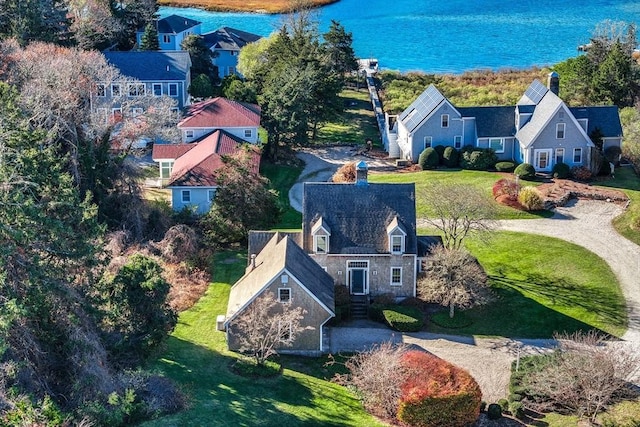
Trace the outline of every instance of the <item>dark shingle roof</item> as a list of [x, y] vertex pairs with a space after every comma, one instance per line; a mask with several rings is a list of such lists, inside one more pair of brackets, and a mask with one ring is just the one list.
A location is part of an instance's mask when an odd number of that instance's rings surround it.
[[287, 236], [300, 246], [302, 245], [301, 231], [286, 232], [278, 231], [264, 231], [250, 230], [248, 238], [248, 262], [250, 261], [251, 255], [258, 255], [275, 234], [278, 233], [282, 236]]
[[461, 113], [463, 117], [475, 117], [476, 128], [478, 137], [502, 137], [515, 135], [515, 107], [511, 106], [490, 106], [486, 107], [457, 107], [457, 110]]
[[158, 33], [164, 33], [175, 34], [180, 33], [188, 29], [196, 26], [202, 23], [199, 21], [184, 17], [175, 14], [158, 20], [157, 25]]
[[589, 107], [573, 107], [569, 108], [576, 119], [588, 119], [587, 134], [590, 135], [596, 128], [600, 130], [605, 137], [618, 137], [622, 136], [622, 129], [617, 106], [591, 106]]
[[250, 301], [257, 295], [281, 272], [285, 269], [293, 276], [312, 294], [333, 314], [334, 308], [334, 280], [288, 236], [279, 233], [275, 233], [257, 256], [255, 262], [255, 268], [249, 265], [244, 276], [231, 288], [227, 313], [227, 322]]
[[135, 51], [121, 52], [109, 51], [103, 53], [106, 59], [110, 64], [119, 69], [122, 75], [144, 81], [182, 81], [186, 79], [191, 66], [191, 61], [188, 52], [182, 51]]
[[240, 30], [228, 27], [223, 27], [215, 31], [207, 33], [202, 36], [207, 47], [210, 48], [226, 50], [239, 50], [247, 44], [254, 42], [263, 37]]
[[331, 229], [329, 253], [389, 253], [387, 228], [396, 216], [406, 232], [406, 252], [413, 254], [417, 252], [416, 229], [415, 184], [387, 184], [371, 183], [364, 185], [329, 183], [314, 183], [306, 182], [303, 191], [303, 229], [304, 249], [312, 253], [312, 242], [311, 227], [320, 216]]

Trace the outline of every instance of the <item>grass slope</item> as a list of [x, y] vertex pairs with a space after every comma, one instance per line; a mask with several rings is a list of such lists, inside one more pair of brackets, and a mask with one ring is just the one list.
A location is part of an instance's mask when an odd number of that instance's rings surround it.
[[616, 188], [622, 190], [630, 199], [630, 203], [627, 210], [612, 222], [617, 232], [629, 240], [640, 245], [640, 178], [636, 175], [631, 167], [625, 167], [616, 169], [615, 179], [610, 180], [599, 184], [599, 186]]
[[[489, 305], [472, 309], [465, 312], [474, 322], [469, 326], [457, 329], [454, 333], [529, 338], [551, 338], [555, 332], [585, 330], [594, 328], [615, 336], [620, 336], [625, 332], [627, 321], [624, 299], [618, 282], [608, 265], [599, 257], [587, 250], [562, 240], [521, 233], [496, 232], [494, 237], [488, 244], [472, 239], [467, 240], [467, 248], [477, 257], [489, 276], [491, 284], [497, 295], [497, 300]], [[431, 324], [429, 330], [435, 332], [453, 332]]]
[[270, 188], [278, 192], [279, 205], [283, 211], [283, 213], [277, 226], [278, 229], [300, 229], [302, 222], [302, 214], [291, 208], [289, 198], [289, 190], [294, 185], [303, 169], [302, 167], [293, 166], [277, 165], [271, 163], [263, 162], [261, 165], [261, 173], [270, 180]]
[[[506, 175], [493, 172], [450, 169], [446, 170], [424, 171], [409, 173], [369, 173], [369, 182], [388, 183], [416, 183], [416, 211], [418, 217], [428, 217], [430, 213], [429, 207], [422, 193], [425, 188], [441, 184], [462, 184], [475, 187], [485, 194], [487, 198], [492, 199], [492, 188], [496, 181], [504, 177]], [[520, 211], [496, 203], [497, 211], [497, 219], [532, 219], [550, 216], [551, 212], [545, 211], [534, 213]], [[536, 183], [520, 181], [522, 185], [536, 185]]]
[[360, 403], [347, 389], [325, 380], [334, 372], [324, 367], [324, 358], [284, 358], [282, 362], [285, 369], [280, 377], [266, 379], [243, 378], [232, 373], [228, 368], [238, 355], [226, 350], [225, 333], [216, 330], [216, 315], [225, 313], [231, 285], [242, 275], [246, 261], [246, 254], [225, 252], [217, 255], [215, 264], [214, 281], [203, 298], [192, 308], [180, 314], [178, 325], [168, 341], [165, 352], [151, 367], [177, 382], [188, 396], [189, 408], [179, 413], [142, 424], [147, 427], [184, 425], [195, 426], [337, 426], [383, 426], [379, 422], [365, 412]]

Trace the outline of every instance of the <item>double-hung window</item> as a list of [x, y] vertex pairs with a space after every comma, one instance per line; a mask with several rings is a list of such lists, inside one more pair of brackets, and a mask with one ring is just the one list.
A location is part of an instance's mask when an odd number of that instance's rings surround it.
[[144, 83], [132, 83], [131, 85], [130, 83], [128, 87], [129, 91], [129, 96], [132, 97], [143, 96], [145, 93], [145, 87]]
[[431, 147], [432, 147], [432, 137], [430, 136], [425, 136], [424, 139], [424, 149]]
[[320, 254], [324, 254], [328, 252], [328, 236], [324, 235], [315, 235], [314, 238], [314, 252]]
[[278, 291], [278, 301], [282, 303], [289, 303], [291, 300], [291, 288], [279, 288]]
[[111, 87], [111, 93], [112, 97], [116, 97], [121, 95], [121, 85], [119, 84], [112, 84]]
[[462, 147], [462, 137], [461, 135], [457, 135], [455, 136], [454, 137], [454, 148], [459, 149]]
[[556, 148], [555, 151], [555, 164], [564, 163], [564, 148]]
[[106, 95], [106, 86], [103, 84], [97, 84], [96, 89], [98, 98], [99, 97], [105, 97]]
[[190, 203], [191, 201], [191, 191], [189, 190], [182, 190], [181, 195], [182, 203]]
[[503, 153], [504, 151], [504, 139], [500, 138], [490, 138], [489, 141], [489, 148], [491, 148], [494, 152], [499, 153]]
[[449, 126], [449, 116], [448, 114], [445, 114], [441, 115], [441, 127], [444, 128], [448, 128]]
[[390, 237], [390, 252], [394, 254], [402, 254], [404, 251], [404, 236], [398, 235], [394, 235]]
[[564, 139], [565, 137], [565, 123], [557, 123], [556, 128], [556, 138], [559, 139]]
[[160, 96], [163, 94], [162, 85], [161, 83], [153, 83], [153, 92], [154, 96]]
[[176, 83], [169, 83], [168, 86], [168, 92], [169, 96], [173, 97], [177, 97], [178, 95], [178, 84]]
[[402, 267], [391, 267], [391, 271], [390, 276], [391, 276], [390, 285], [393, 286], [401, 286], [402, 284]]
[[573, 155], [573, 163], [582, 163], [582, 148], [574, 148]]

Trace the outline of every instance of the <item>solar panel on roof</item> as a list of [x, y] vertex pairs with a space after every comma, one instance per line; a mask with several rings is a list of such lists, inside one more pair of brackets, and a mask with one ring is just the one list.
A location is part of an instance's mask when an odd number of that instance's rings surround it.
[[400, 120], [404, 122], [406, 127], [409, 131], [413, 131], [418, 125], [427, 116], [444, 100], [444, 96], [433, 86], [429, 86], [407, 109], [407, 113], [401, 115]]
[[525, 96], [531, 100], [534, 104], [538, 104], [547, 92], [548, 88], [539, 81], [538, 80], [534, 80], [525, 93]]

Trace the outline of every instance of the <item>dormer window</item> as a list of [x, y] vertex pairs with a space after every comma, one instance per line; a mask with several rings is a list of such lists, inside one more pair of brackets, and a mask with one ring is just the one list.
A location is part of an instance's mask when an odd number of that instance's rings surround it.
[[321, 216], [312, 226], [311, 231], [313, 238], [313, 252], [317, 254], [325, 254], [329, 253], [329, 240], [331, 233], [329, 226], [325, 222]]
[[324, 254], [328, 252], [328, 236], [324, 235], [318, 235], [314, 236], [314, 252], [320, 254]]
[[393, 254], [402, 254], [404, 251], [404, 236], [400, 235], [393, 235], [390, 239], [390, 252]]

